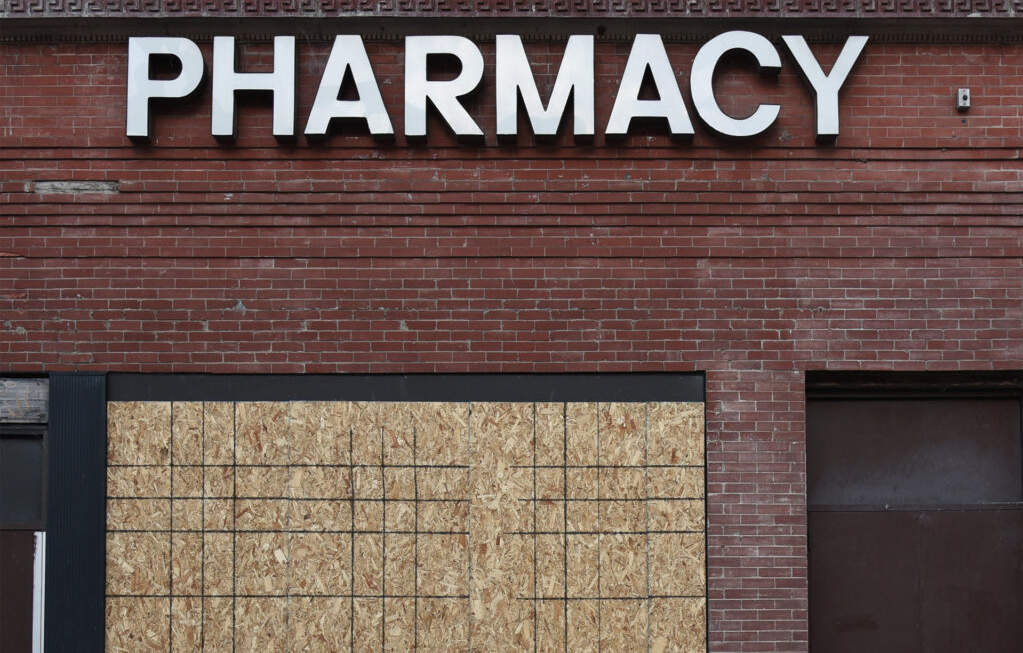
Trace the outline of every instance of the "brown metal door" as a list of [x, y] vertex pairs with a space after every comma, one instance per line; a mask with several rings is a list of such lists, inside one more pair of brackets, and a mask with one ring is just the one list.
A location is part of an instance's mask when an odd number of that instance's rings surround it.
[[807, 406], [807, 453], [810, 596], [810, 649], [819, 653], [951, 653], [955, 652], [1020, 653], [1023, 649], [1023, 483], [1020, 449], [1020, 401], [1018, 397], [821, 399], [810, 396]]
[[4, 653], [30, 653], [32, 649], [34, 557], [35, 545], [33, 531], [0, 530], [0, 612], [0, 650]]
[[44, 530], [44, 507], [43, 469], [45, 462], [43, 429], [21, 425], [12, 426], [0, 423], [0, 653], [28, 653], [32, 652], [33, 614], [33, 598], [35, 575], [35, 532]]

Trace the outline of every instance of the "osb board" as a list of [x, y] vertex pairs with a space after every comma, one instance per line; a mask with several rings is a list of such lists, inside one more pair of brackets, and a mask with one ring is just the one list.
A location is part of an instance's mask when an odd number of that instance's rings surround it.
[[705, 457], [702, 403], [365, 403], [333, 402], [196, 403], [114, 402], [108, 405], [107, 647], [108, 651], [452, 651], [653, 652], [706, 651]]

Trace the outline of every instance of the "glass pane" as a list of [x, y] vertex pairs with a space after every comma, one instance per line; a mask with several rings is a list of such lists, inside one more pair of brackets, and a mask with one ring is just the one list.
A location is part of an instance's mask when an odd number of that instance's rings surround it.
[[0, 437], [0, 525], [5, 527], [42, 524], [43, 519], [43, 477], [44, 461], [43, 438], [39, 436], [4, 435]]

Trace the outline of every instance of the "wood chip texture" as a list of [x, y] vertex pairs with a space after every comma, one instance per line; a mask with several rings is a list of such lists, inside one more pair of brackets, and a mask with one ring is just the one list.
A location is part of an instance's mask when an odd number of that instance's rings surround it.
[[706, 651], [706, 521], [704, 405], [693, 403], [519, 403], [303, 402], [111, 402], [108, 408], [106, 633], [107, 651], [322, 651], [639, 652]]

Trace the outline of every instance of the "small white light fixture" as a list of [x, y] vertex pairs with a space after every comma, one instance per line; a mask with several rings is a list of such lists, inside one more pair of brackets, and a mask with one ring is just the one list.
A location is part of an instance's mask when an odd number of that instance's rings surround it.
[[957, 92], [956, 101], [956, 106], [958, 111], [967, 111], [970, 107], [970, 92], [969, 88], [959, 88]]

